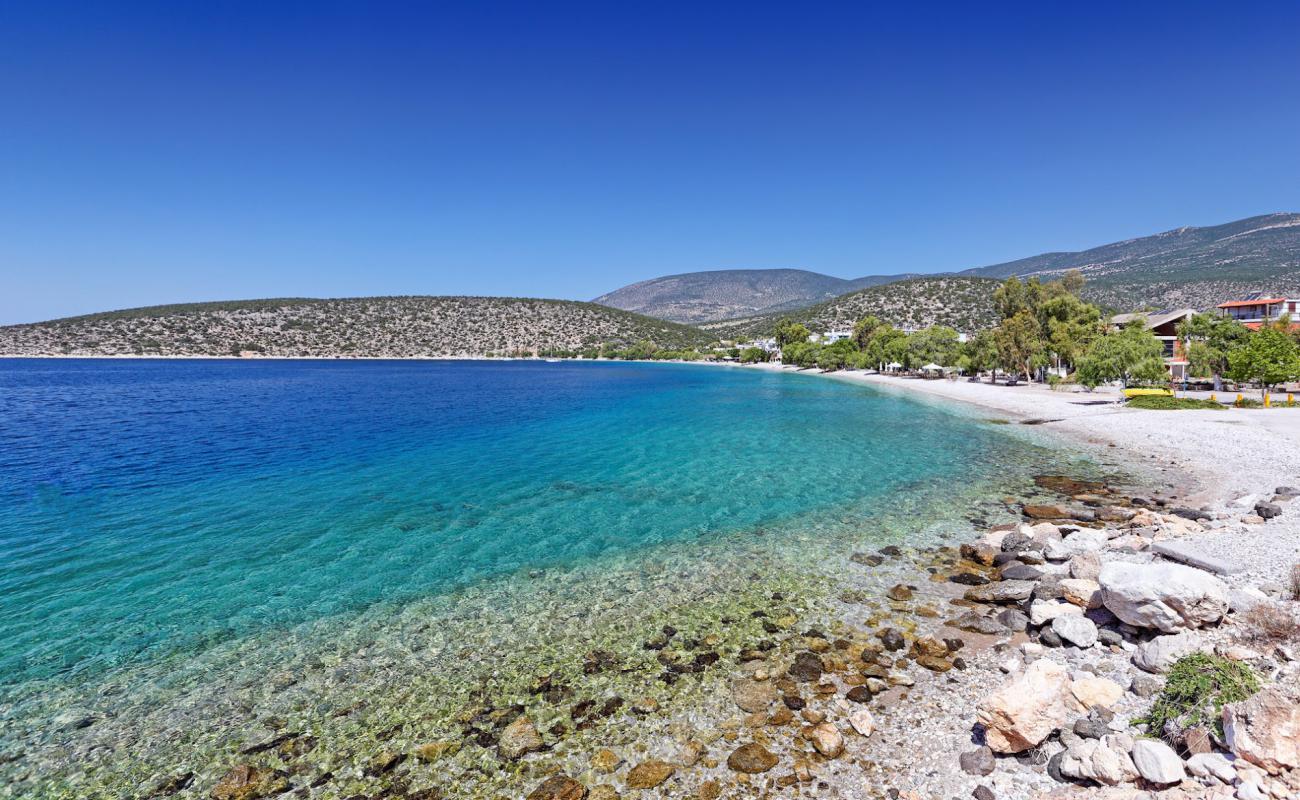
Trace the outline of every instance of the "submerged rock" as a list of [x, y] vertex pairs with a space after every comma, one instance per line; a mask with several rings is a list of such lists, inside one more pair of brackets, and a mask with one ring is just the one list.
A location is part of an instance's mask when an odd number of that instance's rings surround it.
[[758, 743], [750, 743], [740, 747], [731, 753], [727, 760], [727, 766], [734, 771], [750, 774], [756, 774], [765, 772], [773, 768], [778, 762], [777, 756]]
[[812, 727], [808, 732], [807, 737], [812, 743], [817, 752], [826, 757], [832, 759], [836, 758], [843, 752], [844, 746], [843, 736], [834, 725], [824, 722]]
[[539, 785], [528, 795], [526, 800], [583, 800], [587, 795], [587, 790], [584, 785], [566, 775], [560, 774], [548, 778]]
[[527, 753], [541, 749], [545, 744], [531, 721], [525, 716], [521, 716], [508, 725], [502, 732], [498, 744], [498, 749], [501, 756], [506, 759], [511, 760], [517, 759]]
[[210, 792], [211, 800], [258, 800], [280, 794], [289, 788], [288, 776], [283, 771], [265, 769], [246, 764], [233, 767], [216, 785]]
[[627, 772], [626, 784], [629, 788], [638, 789], [648, 789], [658, 786], [670, 777], [676, 770], [676, 766], [660, 760], [650, 760], [637, 765]]
[[824, 670], [824, 664], [818, 655], [809, 651], [798, 653], [788, 671], [790, 677], [802, 682], [814, 682], [819, 680]]
[[751, 713], [766, 712], [778, 699], [778, 694], [775, 687], [771, 681], [760, 681], [748, 679], [739, 679], [733, 683], [732, 692], [733, 699], [738, 707], [742, 710]]

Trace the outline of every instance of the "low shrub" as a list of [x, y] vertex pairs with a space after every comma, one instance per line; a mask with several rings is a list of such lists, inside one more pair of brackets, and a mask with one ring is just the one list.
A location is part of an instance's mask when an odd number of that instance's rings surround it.
[[1222, 738], [1221, 712], [1224, 705], [1245, 700], [1261, 689], [1260, 679], [1248, 665], [1205, 652], [1198, 652], [1180, 658], [1173, 666], [1162, 690], [1148, 714], [1135, 721], [1147, 726], [1148, 733], [1176, 743], [1188, 729], [1209, 725]]
[[1290, 578], [1292, 599], [1300, 602], [1300, 562], [1292, 566]]
[[1300, 643], [1300, 620], [1283, 605], [1270, 602], [1262, 602], [1240, 615], [1238, 622], [1240, 626], [1241, 638], [1250, 643], [1269, 646], [1286, 643]]
[[1150, 410], [1210, 409], [1221, 410], [1225, 407], [1215, 401], [1190, 398], [1177, 398], [1165, 396], [1141, 395], [1131, 398], [1126, 402], [1128, 407]]
[[1262, 401], [1246, 397], [1243, 396], [1234, 401], [1233, 405], [1238, 408], [1262, 408], [1263, 404]]

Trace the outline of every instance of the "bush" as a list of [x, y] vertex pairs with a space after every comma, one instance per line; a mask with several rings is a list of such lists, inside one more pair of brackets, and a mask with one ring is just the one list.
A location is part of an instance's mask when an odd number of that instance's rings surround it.
[[1233, 405], [1238, 408], [1263, 408], [1263, 405], [1262, 401], [1249, 398], [1243, 396], [1234, 402]]
[[1292, 566], [1290, 579], [1292, 599], [1300, 602], [1300, 562]]
[[1184, 732], [1195, 727], [1212, 726], [1218, 736], [1223, 737], [1221, 712], [1224, 705], [1244, 700], [1255, 694], [1261, 687], [1259, 679], [1248, 665], [1204, 652], [1199, 652], [1182, 657], [1173, 665], [1165, 685], [1148, 714], [1135, 721], [1147, 726], [1148, 733], [1173, 741], [1179, 740]]
[[1272, 646], [1279, 644], [1300, 642], [1300, 620], [1284, 606], [1268, 602], [1261, 602], [1240, 616], [1241, 638], [1252, 643]]
[[1147, 395], [1140, 395], [1132, 398], [1126, 403], [1128, 407], [1151, 410], [1211, 409], [1221, 410], [1225, 407], [1215, 401], [1189, 398], [1177, 398], [1165, 396]]

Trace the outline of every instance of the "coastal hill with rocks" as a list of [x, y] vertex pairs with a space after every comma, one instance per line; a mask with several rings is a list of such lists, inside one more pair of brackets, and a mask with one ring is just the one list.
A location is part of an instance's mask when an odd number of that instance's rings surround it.
[[661, 347], [678, 348], [708, 344], [713, 337], [695, 328], [584, 302], [514, 298], [401, 296], [340, 299], [275, 299], [158, 306], [80, 316], [38, 323], [0, 327], [0, 354], [22, 356], [111, 356], [424, 357], [503, 356], [628, 344], [649, 340]]
[[907, 276], [871, 276], [855, 279], [844, 279], [799, 269], [751, 269], [706, 271], [665, 276], [634, 283], [598, 297], [592, 302], [669, 320], [694, 324], [769, 314], [801, 308], [864, 288], [898, 280]]
[[945, 325], [965, 333], [995, 326], [997, 318], [993, 303], [993, 294], [1001, 282], [993, 279], [949, 276], [915, 278], [859, 290], [816, 305], [789, 312], [775, 313], [716, 323], [704, 323], [701, 327], [723, 338], [746, 338], [770, 335], [779, 320], [786, 318], [805, 324], [810, 330], [818, 332], [852, 328], [855, 322], [867, 315], [873, 315], [899, 328], [914, 330], [934, 325]]

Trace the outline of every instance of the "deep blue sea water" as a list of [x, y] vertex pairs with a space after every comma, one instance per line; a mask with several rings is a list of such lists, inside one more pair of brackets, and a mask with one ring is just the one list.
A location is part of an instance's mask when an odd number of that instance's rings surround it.
[[886, 507], [904, 493], [957, 485], [1001, 471], [1022, 444], [980, 421], [863, 387], [813, 377], [686, 365], [505, 362], [147, 361], [0, 360], [0, 686], [77, 679], [368, 606], [445, 593], [485, 579], [768, 526], [820, 509]]

